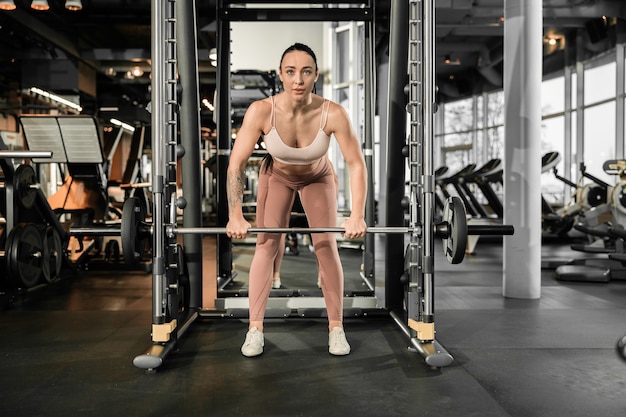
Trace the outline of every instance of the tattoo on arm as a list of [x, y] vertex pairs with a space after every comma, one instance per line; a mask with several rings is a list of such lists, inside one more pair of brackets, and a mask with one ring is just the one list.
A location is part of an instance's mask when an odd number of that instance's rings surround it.
[[228, 173], [227, 178], [227, 190], [229, 210], [241, 208], [243, 200], [243, 196], [245, 180], [245, 172], [241, 170], [234, 173]]

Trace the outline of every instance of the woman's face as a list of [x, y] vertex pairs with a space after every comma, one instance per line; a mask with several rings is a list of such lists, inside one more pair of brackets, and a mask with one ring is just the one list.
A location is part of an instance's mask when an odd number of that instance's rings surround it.
[[318, 78], [318, 73], [315, 62], [311, 56], [305, 52], [296, 50], [287, 53], [284, 57], [279, 70], [279, 75], [284, 87], [285, 92], [296, 99], [308, 96], [313, 91], [314, 85]]

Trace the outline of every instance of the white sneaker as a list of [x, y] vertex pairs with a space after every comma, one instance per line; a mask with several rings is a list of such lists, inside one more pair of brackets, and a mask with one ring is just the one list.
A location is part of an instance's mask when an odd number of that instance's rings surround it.
[[281, 283], [280, 279], [279, 279], [272, 281], [272, 288], [275, 289], [280, 289], [281, 287]]
[[343, 328], [339, 327], [334, 327], [329, 334], [329, 354], [340, 356], [347, 355], [350, 353], [350, 346], [347, 341]]
[[263, 353], [264, 341], [264, 337], [262, 332], [255, 327], [253, 327], [247, 332], [245, 341], [241, 349], [242, 354], [247, 357], [252, 357], [257, 356]]

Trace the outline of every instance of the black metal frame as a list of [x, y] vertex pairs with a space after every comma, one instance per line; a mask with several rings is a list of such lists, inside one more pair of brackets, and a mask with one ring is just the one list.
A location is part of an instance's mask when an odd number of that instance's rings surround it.
[[[366, 82], [370, 81], [371, 89], [366, 92], [365, 138], [363, 148], [368, 172], [373, 172], [373, 118], [375, 105], [372, 92], [375, 91], [374, 67], [373, 58], [374, 48], [373, 33], [374, 11], [373, 0], [340, 2], [345, 6], [338, 7], [339, 3], [308, 3], [323, 6], [319, 8], [292, 9], [284, 8], [243, 8], [237, 7], [240, 3], [228, 0], [219, 0], [217, 7], [217, 22], [218, 56], [217, 79], [218, 92], [216, 96], [217, 122], [217, 182], [217, 218], [218, 226], [225, 226], [228, 221], [228, 207], [226, 189], [226, 174], [231, 148], [231, 133], [232, 128], [230, 88], [231, 81], [230, 66], [230, 22], [235, 21], [362, 21], [371, 22], [366, 27], [366, 37], [369, 41], [366, 50]], [[231, 241], [225, 234], [217, 238], [217, 269], [218, 289], [222, 289], [234, 279], [232, 267], [232, 248]], [[374, 279], [373, 262], [374, 239], [370, 236], [366, 238], [364, 256], [364, 278], [369, 281]], [[374, 198], [369, 192], [366, 203], [366, 221], [370, 224], [374, 224]], [[256, 3], [269, 4], [261, 0], [246, 3]], [[370, 175], [370, 189], [373, 189], [373, 181]], [[289, 2], [277, 1], [271, 3], [280, 4]]]
[[[138, 367], [154, 371], [176, 345], [178, 339], [199, 315], [199, 311], [186, 304], [197, 288], [185, 288], [185, 257], [176, 241], [176, 234], [171, 231], [176, 222], [176, 160], [182, 152], [177, 138], [178, 110], [176, 71], [177, 66], [175, 1], [153, 0], [152, 13], [153, 39], [153, 105], [152, 116], [153, 132], [153, 307], [152, 346], [142, 355], [135, 357], [134, 364]], [[425, 359], [427, 364], [437, 367], [446, 366], [452, 362], [452, 357], [434, 339], [434, 175], [433, 164], [434, 64], [434, 0], [410, 0], [409, 11], [409, 108], [411, 115], [411, 133], [409, 143], [409, 166], [411, 170], [410, 242], [408, 283], [404, 290], [406, 310], [398, 309], [391, 312], [391, 316], [409, 337], [411, 344]], [[301, 9], [275, 9], [230, 7], [239, 4], [228, 0], [219, 0], [217, 4], [218, 57], [216, 106], [217, 112], [218, 226], [226, 226], [227, 219], [226, 171], [231, 150], [230, 83], [230, 21], [287, 20], [365, 20], [373, 24], [374, 15], [373, 2], [348, 2], [352, 7], [330, 7], [332, 3], [324, 3], [325, 7]], [[373, 49], [373, 32], [371, 26], [366, 32], [371, 44], [366, 50], [366, 80], [372, 88], [365, 96], [366, 126], [364, 152], [368, 171], [373, 172], [372, 132], [374, 79]], [[232, 255], [230, 239], [222, 233], [218, 238], [218, 287], [232, 279]], [[373, 196], [368, 192], [368, 220], [373, 223]], [[406, 19], [401, 6], [407, 3], [396, 1], [394, 5], [400, 19]], [[367, 274], [373, 274], [373, 265], [369, 264]], [[400, 46], [407, 40], [396, 38]]]

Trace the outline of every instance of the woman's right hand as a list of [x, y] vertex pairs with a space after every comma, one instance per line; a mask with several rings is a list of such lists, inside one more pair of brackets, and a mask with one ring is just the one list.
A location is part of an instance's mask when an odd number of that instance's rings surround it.
[[250, 223], [245, 220], [246, 219], [242, 217], [237, 219], [230, 219], [226, 227], [226, 233], [228, 237], [235, 239], [241, 239], [246, 238], [248, 230], [251, 226]]

